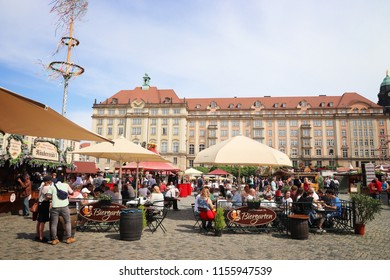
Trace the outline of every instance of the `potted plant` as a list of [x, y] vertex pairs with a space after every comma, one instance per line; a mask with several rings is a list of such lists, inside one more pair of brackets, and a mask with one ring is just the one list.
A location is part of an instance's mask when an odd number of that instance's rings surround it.
[[224, 209], [222, 207], [218, 207], [216, 211], [216, 215], [214, 220], [215, 224], [215, 236], [220, 236], [222, 235], [222, 231], [225, 229], [226, 225], [224, 213]]
[[142, 227], [144, 230], [147, 226], [147, 223], [146, 210], [144, 205], [141, 205], [137, 208], [142, 211]]
[[111, 196], [103, 193], [100, 193], [98, 196], [98, 201], [100, 205], [111, 205], [111, 200], [112, 200]]
[[247, 205], [248, 209], [258, 209], [260, 206], [260, 199], [256, 198], [255, 198], [251, 200], [249, 200], [247, 201]]
[[364, 194], [351, 194], [351, 200], [354, 206], [355, 210], [355, 233], [358, 234], [364, 235], [364, 231], [366, 223], [370, 221], [374, 220], [376, 214], [380, 213], [381, 209], [381, 203], [380, 201], [369, 196]]

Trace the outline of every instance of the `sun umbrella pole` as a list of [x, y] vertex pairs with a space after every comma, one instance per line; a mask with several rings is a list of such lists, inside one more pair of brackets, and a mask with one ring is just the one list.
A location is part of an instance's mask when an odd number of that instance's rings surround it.
[[139, 174], [139, 162], [136, 162], [137, 166], [136, 167], [136, 184], [135, 193], [137, 199], [138, 197], [138, 190]]
[[124, 162], [120, 161], [119, 176], [119, 181], [118, 185], [119, 189], [119, 193], [121, 193], [122, 189], [122, 167], [123, 163]]
[[241, 184], [241, 167], [239, 164], [238, 169], [238, 186], [242, 185]]

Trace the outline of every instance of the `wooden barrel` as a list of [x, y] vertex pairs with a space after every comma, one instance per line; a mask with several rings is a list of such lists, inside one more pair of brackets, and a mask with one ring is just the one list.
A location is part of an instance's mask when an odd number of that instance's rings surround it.
[[289, 229], [291, 236], [291, 238], [296, 239], [305, 240], [303, 239], [308, 239], [309, 228], [308, 223], [309, 216], [305, 215], [300, 215], [294, 214], [296, 215], [290, 215], [288, 216], [289, 220]]
[[[76, 204], [69, 204], [70, 217], [71, 223], [71, 236], [74, 237], [76, 232], [77, 225], [78, 211], [76, 207]], [[65, 222], [62, 216], [60, 216], [59, 219], [57, 227], [57, 234], [58, 238], [60, 241], [64, 241], [63, 239], [66, 234], [66, 231]]]
[[119, 232], [120, 230], [120, 239], [122, 240], [129, 241], [133, 241], [138, 240], [141, 238], [143, 227], [143, 223], [142, 210], [138, 209], [123, 209], [125, 210], [121, 210], [120, 217]]

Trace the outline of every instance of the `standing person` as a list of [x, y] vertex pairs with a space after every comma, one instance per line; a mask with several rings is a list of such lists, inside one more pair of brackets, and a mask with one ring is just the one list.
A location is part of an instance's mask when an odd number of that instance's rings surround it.
[[39, 188], [38, 203], [38, 210], [37, 225], [36, 230], [37, 234], [35, 238], [35, 241], [44, 242], [48, 242], [48, 239], [43, 236], [44, 229], [45, 225], [46, 222], [50, 221], [50, 201], [47, 199], [46, 194], [47, 194], [51, 184], [52, 184], [52, 177], [50, 176], [46, 176], [43, 178], [43, 182], [42, 184]]
[[369, 184], [368, 186], [370, 194], [371, 197], [375, 199], [379, 199], [379, 192], [378, 187], [376, 181], [376, 179], [373, 179]]
[[272, 181], [270, 182], [272, 195], [275, 195], [275, 193], [277, 189], [277, 185], [275, 181], [275, 179], [273, 176], [270, 180]]
[[164, 181], [160, 181], [159, 187], [162, 194], [165, 195], [166, 191], [167, 191], [167, 187]]
[[204, 177], [203, 175], [199, 177], [197, 181], [197, 187], [196, 191], [199, 192], [202, 190], [204, 183]]
[[52, 174], [52, 183], [57, 183], [58, 182], [57, 175], [54, 171]]
[[324, 186], [326, 190], [330, 188], [330, 185], [331, 181], [329, 176], [327, 176], [324, 182], [325, 183]]
[[[123, 201], [123, 205], [126, 205], [126, 201], [127, 203], [130, 199], [130, 195], [129, 188], [133, 189], [132, 188], [132, 186], [131, 186], [129, 181], [123, 186], [123, 190], [122, 188], [121, 193]], [[133, 196], [134, 194], [134, 188], [133, 190]], [[133, 198], [135, 197], [134, 195]]]
[[32, 183], [30, 179], [30, 177], [26, 172], [23, 176], [18, 178], [17, 180], [19, 183], [22, 189], [21, 196], [23, 199], [23, 216], [29, 216], [29, 201], [32, 190]]
[[388, 204], [390, 207], [390, 185], [388, 182], [386, 192], [387, 192]]
[[61, 190], [66, 192], [71, 195], [73, 191], [70, 186], [66, 183], [59, 183], [58, 185], [54, 184], [50, 186], [47, 194], [46, 195], [47, 199], [52, 200], [52, 207], [50, 212], [50, 216], [51, 224], [50, 228], [52, 240], [51, 244], [56, 246], [59, 242], [57, 234], [57, 228], [59, 216], [63, 217], [65, 224], [65, 231], [66, 243], [69, 244], [75, 242], [75, 238], [71, 236], [71, 228], [70, 211], [68, 206], [69, 204], [69, 198], [64, 199], [60, 199], [57, 195], [57, 191], [56, 187]]
[[337, 196], [338, 196], [339, 192], [339, 187], [340, 183], [338, 179], [335, 177], [333, 178], [334, 184], [334, 195]]

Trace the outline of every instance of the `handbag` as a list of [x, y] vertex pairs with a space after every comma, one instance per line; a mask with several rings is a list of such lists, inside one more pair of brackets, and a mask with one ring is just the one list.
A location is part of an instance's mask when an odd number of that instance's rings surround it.
[[38, 212], [38, 202], [34, 202], [34, 204], [30, 207], [30, 211], [33, 213]]

